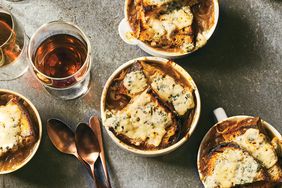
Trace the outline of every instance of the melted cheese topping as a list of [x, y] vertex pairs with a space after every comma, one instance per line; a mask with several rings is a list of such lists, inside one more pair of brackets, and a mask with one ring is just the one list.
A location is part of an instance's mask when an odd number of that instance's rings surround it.
[[188, 27], [192, 25], [193, 19], [193, 15], [189, 6], [185, 6], [178, 10], [174, 10], [165, 14], [162, 14], [159, 18], [153, 17], [148, 17], [148, 24], [154, 33], [154, 40], [160, 40], [162, 36], [166, 34], [168, 39], [171, 39], [171, 37], [174, 33], [175, 30], [180, 30], [186, 27]]
[[[185, 6], [180, 9], [176, 10], [174, 10], [168, 14], [164, 14], [160, 16], [160, 19], [164, 28], [166, 32], [168, 40], [169, 39], [171, 39], [177, 29], [179, 31], [192, 25], [193, 21], [193, 15], [189, 6]], [[189, 51], [193, 50], [195, 46], [193, 42], [193, 41], [188, 40], [187, 41], [185, 37], [182, 40], [184, 41], [181, 47], [180, 48], [185, 51]]]
[[259, 164], [255, 160], [255, 159], [246, 153], [241, 150], [235, 149], [227, 149], [223, 152], [216, 155], [218, 155], [216, 159], [213, 171], [211, 175], [207, 176], [204, 182], [206, 188], [212, 188], [221, 187], [225, 188], [230, 187], [237, 185], [249, 183], [255, 182], [254, 181], [260, 168]]
[[127, 74], [126, 75], [123, 81], [123, 84], [125, 87], [129, 92], [129, 93], [134, 94], [138, 93], [144, 90], [147, 86], [147, 81], [142, 71], [135, 71]]
[[163, 137], [166, 133], [166, 128], [172, 124], [172, 118], [171, 114], [166, 112], [164, 108], [160, 106], [155, 100], [152, 100], [152, 96], [147, 93], [145, 90], [141, 95], [135, 97], [132, 103], [128, 104], [126, 108], [121, 111], [116, 112], [114, 111], [106, 111], [106, 117], [105, 126], [112, 127], [118, 133], [126, 136], [131, 139], [132, 144], [139, 146], [141, 142], [145, 142], [150, 145], [159, 146], [161, 142]]
[[259, 161], [268, 169], [270, 168], [277, 163], [278, 159], [274, 147], [269, 143], [268, 142], [266, 137], [264, 134], [260, 133], [258, 129], [254, 129], [252, 128], [247, 130], [244, 134], [235, 138], [234, 141], [244, 149], [246, 150], [254, 157]]
[[146, 6], [155, 5], [160, 6], [167, 3], [174, 1], [175, 0], [143, 0], [143, 2]]
[[[137, 12], [138, 18], [141, 22], [142, 26], [141, 30], [136, 27], [136, 31], [141, 31], [134, 33], [138, 39], [144, 42], [148, 43], [153, 47], [168, 49], [177, 49], [186, 52], [191, 51], [195, 48], [192, 25], [194, 18], [192, 11], [190, 6], [184, 6], [182, 1], [168, 0], [143, 0], [143, 5], [139, 8], [137, 8]], [[147, 6], [149, 6], [148, 11], [145, 11]], [[195, 2], [191, 2], [192, 6]]]
[[9, 105], [5, 106], [1, 106], [0, 109], [0, 156], [4, 153], [13, 148], [17, 145], [20, 139], [20, 136], [21, 130], [19, 125], [21, 116], [21, 112], [16, 105]]
[[183, 29], [184, 28], [192, 25], [193, 19], [193, 15], [189, 6], [185, 6], [180, 9], [177, 10], [173, 10], [173, 11], [166, 14], [164, 14], [160, 16], [160, 20], [164, 23], [167, 23], [172, 24], [179, 30]]
[[195, 107], [195, 105], [193, 97], [192, 92], [189, 88], [185, 88], [183, 87], [179, 84], [177, 84], [173, 78], [167, 75], [163, 75], [159, 73], [155, 73], [152, 77], [152, 83], [151, 85], [155, 92], [164, 100], [172, 103], [174, 107], [174, 108], [179, 115], [184, 115], [187, 111], [187, 110], [191, 109]]
[[153, 40], [160, 40], [162, 36], [166, 34], [166, 29], [161, 21], [157, 19], [153, 18], [149, 19], [148, 23], [149, 27], [150, 27], [148, 31], [150, 31], [153, 36]]

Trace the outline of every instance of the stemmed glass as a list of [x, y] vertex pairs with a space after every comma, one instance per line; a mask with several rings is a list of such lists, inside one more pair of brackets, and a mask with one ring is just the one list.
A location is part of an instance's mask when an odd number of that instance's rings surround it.
[[17, 78], [23, 74], [27, 70], [28, 66], [28, 62], [26, 60], [26, 52], [28, 41], [28, 39], [25, 33], [23, 28], [13, 16], [10, 11], [0, 6], [0, 80], [4, 81], [7, 80], [11, 80]]
[[28, 48], [28, 58], [32, 69], [36, 77], [42, 84], [49, 94], [61, 99], [66, 100], [75, 99], [85, 94], [88, 90], [90, 82], [91, 56], [91, 47], [89, 39], [79, 27], [71, 23], [60, 21], [53, 21], [42, 26], [37, 30], [31, 38]]

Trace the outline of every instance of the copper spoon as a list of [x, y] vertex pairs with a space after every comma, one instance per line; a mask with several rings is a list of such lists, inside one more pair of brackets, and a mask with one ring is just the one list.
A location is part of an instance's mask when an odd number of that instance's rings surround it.
[[101, 187], [99, 184], [95, 175], [94, 169], [94, 165], [99, 156], [100, 152], [100, 149], [98, 141], [94, 133], [90, 127], [86, 124], [84, 123], [80, 123], [77, 128], [76, 130], [75, 137], [75, 141], [78, 153], [85, 162], [88, 163], [91, 169], [92, 176], [94, 177], [94, 182], [95, 180], [96, 187]]
[[75, 143], [75, 136], [73, 132], [66, 124], [61, 121], [57, 119], [49, 119], [47, 122], [47, 132], [50, 139], [53, 145], [61, 152], [67, 154], [73, 155], [80, 161], [84, 164], [87, 169], [88, 171], [89, 169], [89, 167], [88, 166], [78, 154], [77, 149]]
[[104, 150], [103, 143], [102, 132], [100, 122], [98, 117], [96, 116], [92, 116], [90, 119], [90, 126], [94, 132], [97, 137], [99, 144], [101, 152], [100, 151], [100, 156], [104, 172], [109, 188], [111, 188], [111, 185], [109, 177], [106, 163], [106, 159]]

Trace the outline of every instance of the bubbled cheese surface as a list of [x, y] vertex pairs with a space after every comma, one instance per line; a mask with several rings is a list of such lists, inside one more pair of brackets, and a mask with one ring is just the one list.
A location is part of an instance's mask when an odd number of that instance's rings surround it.
[[277, 155], [273, 146], [268, 142], [266, 137], [264, 134], [260, 133], [258, 129], [249, 128], [243, 135], [242, 135], [235, 138], [234, 141], [235, 142], [250, 153], [259, 161], [268, 169], [270, 168], [277, 163], [278, 160]]
[[176, 10], [171, 11], [173, 12], [169, 12], [166, 14], [164, 14], [160, 16], [160, 20], [164, 23], [168, 23], [174, 25], [175, 27], [176, 28], [180, 30], [184, 28], [192, 25], [193, 19], [193, 15], [189, 6], [185, 6], [180, 9]]
[[16, 146], [18, 143], [20, 138], [21, 130], [19, 124], [21, 116], [21, 110], [20, 112], [17, 106], [18, 105], [14, 105], [10, 104], [11, 105], [4, 106], [0, 106], [0, 156], [4, 153]]
[[172, 118], [171, 114], [166, 112], [164, 108], [160, 106], [155, 100], [153, 100], [151, 95], [147, 93], [147, 90], [141, 94], [135, 97], [132, 103], [128, 104], [126, 108], [121, 111], [116, 112], [110, 111], [106, 111], [106, 116], [105, 126], [112, 127], [118, 133], [126, 136], [132, 140], [132, 144], [139, 145], [143, 142], [145, 142], [150, 145], [159, 146], [166, 131], [165, 129], [172, 124]]
[[260, 168], [259, 164], [255, 160], [253, 157], [246, 153], [241, 150], [235, 149], [226, 149], [221, 153], [219, 153], [216, 159], [213, 171], [211, 175], [207, 176], [204, 182], [206, 188], [214, 188], [219, 187], [226, 188], [242, 184], [252, 183], [255, 179]]
[[147, 81], [142, 71], [134, 71], [127, 74], [126, 75], [123, 81], [123, 84], [129, 92], [129, 93], [134, 94], [138, 93], [144, 90], [147, 86]]
[[173, 78], [167, 75], [163, 75], [157, 72], [152, 77], [152, 83], [151, 85], [155, 92], [164, 100], [172, 103], [176, 112], [180, 115], [184, 115], [188, 110], [193, 108], [196, 106], [195, 105], [193, 97], [192, 92], [189, 88], [185, 88], [179, 84], [177, 84]]
[[147, 18], [148, 22], [148, 24], [154, 33], [154, 40], [159, 40], [162, 36], [166, 35], [166, 36], [169, 40], [173, 34], [175, 30], [180, 30], [186, 27], [188, 27], [192, 25], [193, 19], [193, 15], [189, 6], [185, 6], [178, 10], [168, 11], [167, 13], [163, 14], [159, 17], [157, 17], [151, 16]]

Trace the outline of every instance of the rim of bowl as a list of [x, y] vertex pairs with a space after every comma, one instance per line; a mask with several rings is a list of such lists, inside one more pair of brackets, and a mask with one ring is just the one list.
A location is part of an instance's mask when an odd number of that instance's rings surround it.
[[[254, 116], [242, 115], [238, 115], [236, 116], [232, 116], [222, 120], [213, 125], [208, 131], [203, 138], [201, 142], [198, 150], [197, 159], [197, 167], [200, 179], [203, 184], [203, 175], [200, 170], [200, 156], [203, 150], [204, 146], [204, 142], [207, 140], [210, 133], [214, 128], [220, 124], [225, 121], [232, 120], [236, 120], [248, 118], [254, 118]], [[281, 140], [282, 140], [282, 136], [281, 135], [277, 130], [276, 128], [275, 128], [270, 124], [262, 119], [261, 120], [262, 124], [276, 137]]]
[[[187, 55], [196, 51], [200, 48], [204, 47], [206, 44], [206, 42], [203, 46], [196, 48], [193, 50], [192, 51], [183, 53], [179, 52], [169, 52], [156, 49], [145, 43], [135, 38], [135, 40], [139, 43], [137, 44], [140, 48], [144, 49], [143, 48], [149, 51], [154, 54], [158, 54], [160, 56], [170, 57], [174, 58], [183, 56]], [[214, 32], [218, 23], [219, 17], [219, 4], [218, 0], [213, 0], [214, 7], [215, 21], [212, 27], [208, 30], [202, 33], [206, 38], [208, 42], [209, 38], [210, 39]], [[131, 0], [125, 0], [124, 11], [124, 15], [126, 20], [130, 28], [130, 25], [128, 21], [127, 7], [128, 3]]]
[[[133, 153], [145, 156], [156, 156], [168, 153], [173, 151], [185, 143], [190, 137], [194, 131], [198, 123], [200, 115], [201, 107], [200, 95], [197, 87], [195, 83], [189, 73], [180, 66], [173, 62], [173, 65], [174, 69], [184, 76], [189, 82], [195, 91], [195, 95], [196, 103], [195, 113], [189, 130], [184, 137], [179, 140], [174, 144], [162, 149], [156, 150], [144, 150], [138, 149], [123, 142], [114, 135], [108, 128], [103, 125], [107, 131], [108, 134], [117, 145], [124, 149]], [[106, 106], [105, 106], [108, 89], [113, 80], [120, 71], [131, 65], [137, 61], [138, 60], [144, 60], [155, 61], [159, 63], [165, 64], [169, 62], [170, 60], [158, 57], [153, 57], [147, 56], [149, 57], [141, 57], [133, 59], [125, 63], [115, 70], [109, 78], [106, 83], [103, 90], [101, 100], [101, 112], [102, 122], [104, 122], [105, 118], [105, 112]]]
[[32, 149], [32, 151], [28, 156], [28, 157], [24, 159], [22, 163], [16, 166], [17, 167], [11, 170], [1, 171], [0, 170], [0, 174], [6, 174], [11, 173], [17, 170], [18, 170], [23, 167], [33, 158], [37, 151], [41, 142], [42, 134], [42, 123], [41, 118], [38, 111], [31, 101], [21, 94], [17, 93], [17, 92], [6, 89], [0, 89], [0, 93], [5, 93], [14, 95], [19, 97], [25, 101], [30, 107], [34, 113], [38, 122], [37, 127], [38, 125], [38, 139]]

